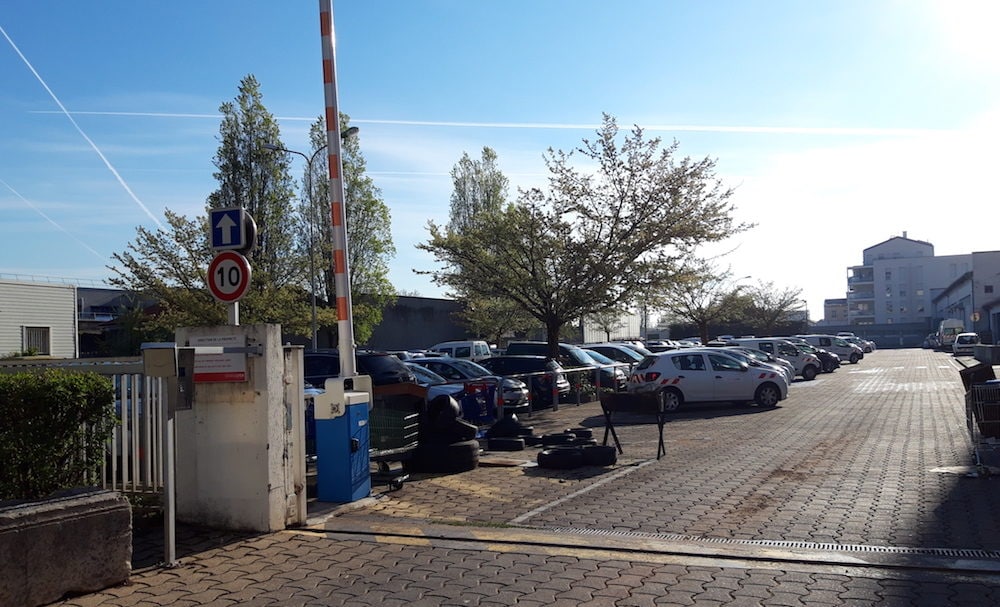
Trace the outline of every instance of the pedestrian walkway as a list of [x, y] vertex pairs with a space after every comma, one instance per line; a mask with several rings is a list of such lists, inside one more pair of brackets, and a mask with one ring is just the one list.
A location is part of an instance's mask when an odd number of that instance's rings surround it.
[[[625, 451], [614, 467], [556, 471], [531, 466], [536, 450], [487, 455], [478, 469], [455, 475], [416, 475], [396, 492], [377, 486], [371, 498], [349, 505], [311, 503], [309, 528], [259, 535], [217, 532], [181, 525], [178, 534], [179, 567], [164, 570], [150, 562], [156, 546], [155, 530], [136, 552], [137, 568], [129, 585], [57, 603], [65, 606], [240, 605], [876, 605], [1000, 605], [1000, 480], [974, 476], [958, 367], [953, 356], [926, 350], [881, 350], [811, 382], [795, 381], [788, 398], [776, 410], [726, 404], [684, 408], [671, 416], [665, 429], [666, 456], [656, 461], [656, 421], [644, 416], [624, 416], [615, 423]], [[540, 433], [580, 426], [591, 426], [600, 439], [603, 420], [595, 403], [539, 413], [526, 420]]]

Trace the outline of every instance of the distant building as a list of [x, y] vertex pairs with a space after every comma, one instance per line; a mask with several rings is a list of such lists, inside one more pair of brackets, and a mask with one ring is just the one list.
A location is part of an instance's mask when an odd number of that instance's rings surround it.
[[913, 345], [919, 334], [928, 332], [942, 318], [961, 318], [970, 329], [985, 335], [997, 334], [993, 327], [1000, 326], [1000, 251], [980, 252], [936, 257], [932, 243], [908, 238], [905, 231], [902, 236], [894, 237], [862, 250], [862, 264], [848, 267], [846, 298], [825, 300], [823, 325], [862, 328], [859, 333], [893, 335], [893, 345]]
[[0, 280], [0, 356], [29, 354], [68, 358], [75, 358], [78, 354], [78, 335], [76, 309], [76, 286], [69, 284]]
[[828, 299], [824, 300], [824, 317], [821, 324], [849, 324], [848, 317], [848, 302], [847, 298], [836, 298], [834, 299]]

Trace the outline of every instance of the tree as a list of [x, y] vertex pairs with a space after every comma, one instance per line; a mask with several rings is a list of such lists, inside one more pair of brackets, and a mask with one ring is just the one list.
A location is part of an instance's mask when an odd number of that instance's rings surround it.
[[755, 328], [756, 334], [761, 335], [774, 335], [781, 326], [791, 332], [797, 332], [806, 329], [803, 325], [807, 322], [808, 318], [795, 318], [795, 313], [802, 312], [802, 288], [788, 288], [780, 289], [775, 286], [773, 282], [761, 282], [756, 285], [749, 287], [746, 292], [746, 304], [743, 311], [745, 321]]
[[207, 269], [213, 255], [210, 247], [207, 215], [212, 208], [243, 207], [253, 216], [259, 228], [255, 248], [247, 254], [253, 271], [250, 289], [240, 301], [241, 321], [245, 323], [280, 323], [287, 333], [304, 335], [308, 332], [308, 309], [305, 289], [304, 259], [298, 253], [298, 231], [292, 204], [292, 180], [288, 173], [288, 159], [263, 148], [266, 143], [281, 143], [278, 125], [263, 104], [258, 82], [251, 74], [241, 81], [236, 99], [221, 105], [220, 144], [214, 160], [218, 188], [207, 197], [205, 215], [192, 220], [165, 209], [167, 228], [153, 231], [139, 226], [136, 239], [128, 244], [125, 251], [112, 255], [118, 266], [109, 268], [114, 274], [109, 282], [115, 286], [138, 293], [160, 302], [160, 312], [150, 320], [149, 330], [173, 331], [176, 327], [225, 324], [227, 316], [226, 306], [214, 300], [207, 289]]
[[[482, 222], [500, 212], [506, 204], [508, 181], [499, 168], [496, 152], [488, 147], [483, 147], [480, 160], [472, 160], [466, 152], [452, 169], [453, 191], [451, 196], [449, 230], [456, 234], [471, 232]], [[462, 311], [457, 314], [467, 326], [472, 335], [485, 337], [498, 344], [505, 335], [525, 330], [535, 323], [520, 307], [503, 297], [485, 297], [476, 293], [456, 289], [455, 298], [462, 303]]]
[[701, 262], [692, 266], [658, 298], [663, 308], [678, 321], [690, 323], [697, 327], [701, 341], [705, 345], [710, 340], [709, 327], [728, 322], [741, 316], [745, 298], [740, 286], [734, 283], [729, 271], [721, 272], [713, 268], [707, 263]]
[[[721, 240], [751, 227], [732, 220], [731, 192], [715, 178], [713, 160], [674, 159], [678, 143], [662, 148], [659, 138], [646, 140], [640, 127], [635, 127], [618, 147], [619, 130], [614, 119], [606, 114], [595, 141], [584, 140], [583, 146], [572, 153], [549, 151], [545, 158], [550, 174], [548, 190], [534, 189], [520, 192], [517, 203], [486, 214], [469, 228], [460, 231], [429, 222], [430, 240], [417, 246], [435, 255], [442, 268], [422, 272], [456, 292], [509, 299], [545, 327], [551, 357], [557, 356], [560, 328], [586, 315], [629, 304], [644, 290], [670, 284], [680, 264], [691, 256], [696, 245]], [[582, 156], [584, 163], [596, 164], [593, 174], [583, 173], [570, 165], [574, 152]]]
[[[391, 215], [379, 189], [366, 173], [366, 161], [360, 150], [359, 138], [355, 136], [342, 139], [341, 157], [345, 195], [346, 225], [348, 234], [347, 247], [354, 335], [358, 343], [365, 343], [381, 321], [384, 308], [395, 300], [396, 291], [388, 277], [388, 263], [396, 253], [391, 234]], [[317, 256], [314, 267], [323, 268], [318, 296], [329, 302], [336, 299], [335, 278], [332, 263], [333, 226], [331, 219], [327, 155], [322, 154], [312, 166], [313, 174], [303, 181], [313, 185], [313, 192], [308, 192], [303, 203], [303, 213], [316, 229], [307, 231], [317, 235], [317, 243], [310, 251]], [[313, 153], [327, 145], [327, 128], [324, 117], [320, 117], [310, 127], [310, 137]], [[335, 333], [337, 319], [335, 308], [328, 308], [317, 314], [320, 326]], [[340, 113], [340, 132], [347, 132], [350, 116]], [[336, 342], [336, 335], [332, 332], [331, 339]]]
[[506, 202], [508, 181], [497, 165], [498, 158], [495, 151], [488, 147], [483, 147], [480, 161], [473, 161], [466, 152], [451, 171], [454, 189], [451, 198], [449, 228], [458, 233], [472, 227], [477, 219], [500, 210]]
[[590, 314], [585, 320], [590, 322], [597, 328], [605, 333], [605, 341], [611, 341], [611, 334], [621, 329], [624, 325], [622, 320], [623, 310], [619, 309], [607, 309]]

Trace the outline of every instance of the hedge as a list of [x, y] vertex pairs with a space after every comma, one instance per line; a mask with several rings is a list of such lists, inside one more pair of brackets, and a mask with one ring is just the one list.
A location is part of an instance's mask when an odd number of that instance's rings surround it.
[[113, 386], [110, 379], [95, 373], [50, 369], [40, 373], [24, 372], [0, 375], [0, 500], [26, 500], [43, 498], [62, 490], [96, 484], [105, 455], [106, 444], [115, 424]]

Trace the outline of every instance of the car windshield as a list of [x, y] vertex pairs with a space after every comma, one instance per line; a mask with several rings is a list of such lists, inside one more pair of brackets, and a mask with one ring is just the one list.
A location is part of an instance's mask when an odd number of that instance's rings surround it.
[[600, 364], [610, 365], [616, 363], [613, 360], [596, 351], [587, 349], [583, 349], [583, 352], [596, 362]]
[[413, 373], [419, 383], [430, 385], [443, 384], [448, 382], [445, 378], [422, 366], [414, 363], [405, 363]]
[[479, 364], [471, 361], [459, 360], [453, 363], [455, 367], [468, 377], [473, 378], [488, 376], [493, 374], [490, 370]]

